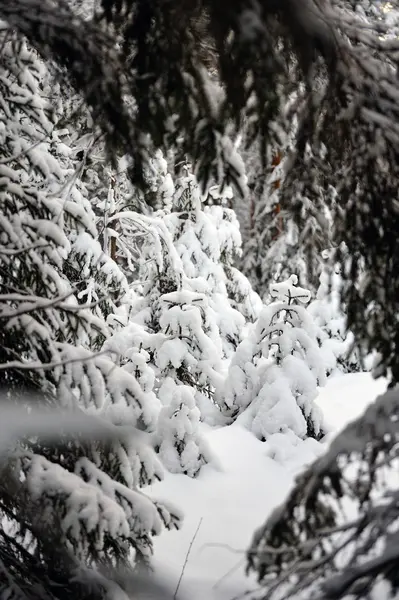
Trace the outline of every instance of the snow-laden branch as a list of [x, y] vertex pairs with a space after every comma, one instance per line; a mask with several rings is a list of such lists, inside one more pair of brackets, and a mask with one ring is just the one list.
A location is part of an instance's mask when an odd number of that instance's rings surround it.
[[[324, 598], [341, 598], [345, 593], [357, 597], [357, 593], [370, 589], [377, 574], [385, 573], [388, 581], [398, 559], [399, 537], [397, 530], [399, 519], [399, 490], [396, 478], [388, 475], [397, 472], [399, 456], [399, 388], [388, 390], [366, 410], [365, 414], [349, 425], [333, 441], [327, 453], [314, 463], [297, 481], [295, 487], [284, 504], [275, 510], [263, 528], [258, 531], [248, 554], [249, 568], [257, 572], [268, 598], [293, 598], [301, 591], [313, 592]], [[357, 587], [359, 579], [363, 584]]]
[[49, 244], [45, 242], [39, 242], [29, 245], [31, 246], [26, 246], [22, 248], [13, 249], [2, 247], [0, 245], [0, 255], [9, 256], [17, 256], [35, 249], [49, 247]]
[[45, 363], [38, 361], [25, 362], [19, 361], [8, 361], [10, 362], [0, 364], [0, 370], [9, 370], [9, 369], [46, 371], [65, 366], [70, 364], [87, 362], [88, 361], [92, 361], [99, 357], [110, 353], [109, 349], [95, 353], [82, 357], [81, 355], [74, 358], [69, 358], [58, 361], [56, 361]]
[[[63, 437], [75, 438], [77, 434], [83, 435], [87, 440], [94, 439], [105, 441], [120, 440], [134, 436], [141, 440], [143, 433], [130, 426], [115, 425], [104, 419], [94, 415], [89, 415], [80, 410], [68, 411], [53, 407], [40, 408], [40, 400], [27, 396], [24, 400], [24, 407], [13, 406], [5, 399], [0, 397], [0, 413], [1, 417], [0, 430], [0, 462], [3, 453], [9, 446], [11, 442], [23, 438], [39, 436], [43, 443], [54, 445], [62, 443], [60, 435], [61, 431]], [[25, 410], [28, 405], [29, 411]]]
[[49, 300], [39, 297], [19, 295], [20, 294], [4, 294], [0, 295], [0, 306], [2, 302], [18, 302], [25, 303], [23, 307], [14, 309], [8, 311], [0, 308], [0, 319], [10, 319], [22, 315], [38, 311], [44, 311], [56, 307], [62, 311], [79, 314], [86, 309], [94, 308], [100, 304], [102, 300], [102, 298], [92, 302], [84, 304], [68, 304], [64, 303], [65, 300], [73, 296], [77, 292], [76, 287], [64, 294]]

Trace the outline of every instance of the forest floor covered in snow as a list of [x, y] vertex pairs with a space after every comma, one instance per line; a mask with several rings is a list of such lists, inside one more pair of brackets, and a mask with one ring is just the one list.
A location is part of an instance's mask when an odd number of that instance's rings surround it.
[[255, 436], [237, 423], [229, 427], [207, 430], [207, 438], [216, 459], [214, 464], [205, 466], [196, 480], [186, 476], [166, 474], [164, 482], [151, 486], [150, 495], [171, 501], [184, 512], [183, 530], [177, 532], [164, 532], [155, 542], [155, 570], [173, 596], [183, 571], [177, 595], [178, 600], [231, 600], [256, 586], [256, 580], [245, 576], [245, 553], [255, 529], [264, 523], [271, 510], [285, 498], [298, 472], [324, 452], [330, 439], [349, 422], [359, 416], [370, 403], [387, 388], [384, 380], [374, 381], [367, 372], [333, 377], [321, 391], [317, 401], [325, 416], [325, 422], [330, 432], [322, 443], [309, 439], [294, 445], [286, 435], [275, 438], [274, 444], [258, 442]]

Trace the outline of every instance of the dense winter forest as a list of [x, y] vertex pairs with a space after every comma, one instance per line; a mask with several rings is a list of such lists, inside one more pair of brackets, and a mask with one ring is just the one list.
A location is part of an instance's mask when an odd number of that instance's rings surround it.
[[384, 600], [399, 598], [399, 251], [399, 0], [4, 0], [0, 2], [0, 600], [234, 600]]

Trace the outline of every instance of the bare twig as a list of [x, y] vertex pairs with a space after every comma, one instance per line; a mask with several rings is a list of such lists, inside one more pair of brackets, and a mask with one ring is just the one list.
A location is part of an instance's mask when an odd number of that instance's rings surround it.
[[201, 551], [202, 550], [206, 548], [221, 548], [225, 549], [234, 554], [245, 555], [247, 554], [247, 550], [234, 548], [227, 544], [214, 542], [214, 543], [210, 542], [205, 544], [201, 547]]
[[203, 520], [202, 516], [188, 548], [183, 566], [180, 575], [176, 589], [172, 600], [176, 600], [178, 592], [182, 579], [184, 575], [185, 569], [188, 562], [189, 556], [193, 545], [200, 528]]
[[232, 574], [240, 567], [244, 564], [245, 560], [245, 558], [240, 558], [238, 562], [237, 562], [221, 577], [213, 584], [212, 588], [213, 590], [217, 588]]

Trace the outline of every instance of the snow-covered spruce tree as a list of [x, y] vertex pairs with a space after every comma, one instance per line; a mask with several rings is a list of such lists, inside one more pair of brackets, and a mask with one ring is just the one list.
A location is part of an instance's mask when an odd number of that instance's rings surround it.
[[[94, 187], [91, 181], [85, 175], [85, 160], [80, 160], [77, 148], [75, 123], [71, 122], [70, 116], [63, 110], [58, 110], [56, 116], [64, 128], [54, 131], [51, 147], [51, 154], [62, 169], [64, 185], [61, 197], [75, 199], [90, 222], [90, 230], [85, 229], [69, 231], [68, 238], [71, 245], [70, 251], [63, 264], [63, 271], [69, 282], [76, 290], [76, 297], [80, 304], [92, 304], [92, 312], [104, 321], [114, 310], [128, 289], [128, 283], [123, 272], [113, 259], [109, 241], [104, 234], [104, 221], [107, 217], [107, 210], [112, 210], [114, 203], [114, 191], [110, 182], [111, 176], [106, 177]], [[95, 347], [101, 345], [103, 338], [99, 336]], [[57, 92], [62, 105], [63, 99], [60, 88]], [[60, 184], [53, 191], [56, 195], [60, 190]], [[107, 198], [101, 206], [99, 198]]]
[[95, 573], [98, 568], [120, 564], [148, 564], [151, 553], [151, 535], [178, 524], [176, 514], [142, 494], [139, 488], [163, 474], [145, 430], [134, 435], [135, 425], [147, 430], [154, 426], [155, 410], [133, 376], [115, 365], [108, 357], [90, 352], [100, 336], [108, 335], [104, 319], [82, 297], [80, 305], [74, 288], [65, 276], [67, 261], [74, 261], [72, 247], [80, 240], [80, 255], [89, 264], [96, 233], [93, 216], [84, 197], [84, 190], [75, 181], [68, 166], [68, 151], [40, 89], [46, 75], [43, 65], [25, 43], [6, 30], [2, 32], [2, 50], [0, 58], [2, 111], [0, 122], [1, 149], [0, 176], [1, 215], [0, 222], [0, 383], [10, 402], [28, 410], [24, 397], [34, 392], [36, 405], [63, 407], [79, 415], [83, 411], [97, 417], [117, 437], [108, 443], [85, 441], [78, 433], [75, 439], [64, 438], [62, 420], [59, 425], [59, 445], [52, 447], [38, 437], [25, 439], [9, 448], [1, 466], [0, 489], [0, 595], [14, 600], [77, 597], [106, 597], [113, 584]]
[[[187, 292], [172, 292], [162, 296], [156, 306], [160, 312], [160, 316], [150, 313], [140, 297], [131, 298], [129, 305], [129, 320], [106, 343], [105, 348], [118, 351], [123, 368], [133, 374], [148, 398], [152, 398], [155, 407], [160, 400], [162, 408], [157, 413], [157, 427], [153, 437], [153, 444], [161, 459], [169, 471], [195, 476], [202, 465], [209, 461], [210, 453], [199, 430], [200, 412], [197, 406], [198, 394], [205, 394], [207, 380], [199, 370], [198, 357], [210, 341], [202, 329], [201, 301], [206, 304], [206, 298]], [[120, 314], [114, 316], [114, 325], [122, 322]], [[212, 345], [211, 350], [216, 351]]]
[[[240, 265], [242, 270], [249, 279], [254, 287], [263, 299], [267, 296], [271, 281], [278, 280], [278, 274], [279, 266], [274, 259], [275, 250], [284, 257], [281, 246], [285, 247], [285, 237], [282, 237], [283, 231], [283, 217], [278, 197], [278, 191], [281, 184], [282, 173], [280, 153], [276, 153], [275, 161], [269, 169], [270, 171], [265, 182], [265, 176], [260, 171], [259, 161], [250, 160], [247, 167], [250, 184], [249, 213], [249, 223], [245, 242], [243, 246], [243, 254]], [[254, 173], [254, 161], [258, 168]], [[250, 159], [254, 158], [250, 153]]]
[[[114, 349], [122, 356], [123, 368], [133, 373], [145, 392], [160, 400], [163, 407], [159, 414], [157, 431], [154, 436], [153, 443], [165, 466], [172, 472], [181, 472], [194, 477], [202, 465], [210, 460], [210, 453], [199, 430], [200, 412], [197, 403], [208, 404], [214, 388], [220, 379], [219, 375], [221, 350], [218, 332], [205, 295], [181, 289], [178, 276], [182, 274], [181, 261], [174, 250], [172, 238], [161, 220], [154, 218], [147, 219], [126, 213], [121, 220], [125, 232], [128, 219], [138, 227], [141, 221], [148, 229], [148, 248], [142, 248], [142, 269], [139, 274], [155, 278], [146, 280], [141, 292], [133, 292], [126, 301], [126, 311], [120, 310], [112, 319], [112, 328], [120, 329], [106, 342], [105, 348]], [[172, 250], [172, 257], [168, 256], [165, 246]], [[146, 258], [146, 251], [150, 251], [150, 257]], [[156, 276], [161, 268], [160, 279]]]
[[[241, 228], [235, 211], [227, 206], [233, 195], [233, 190], [228, 187], [221, 192], [219, 186], [214, 186], [209, 189], [204, 210], [206, 216], [212, 221], [217, 233], [219, 246], [219, 252], [214, 255], [213, 260], [216, 262], [220, 261], [223, 270], [226, 289], [230, 305], [241, 313], [248, 322], [254, 322], [259, 315], [262, 308], [262, 304], [259, 296], [253, 289], [250, 282], [236, 266], [240, 261], [242, 254], [242, 245]], [[208, 196], [212, 196], [212, 205], [209, 205]], [[226, 295], [223, 290], [223, 297]]]
[[207, 295], [210, 307], [214, 312], [222, 341], [224, 355], [228, 358], [235, 349], [241, 338], [245, 322], [255, 320], [261, 309], [260, 299], [252, 290], [248, 280], [233, 266], [241, 251], [241, 241], [238, 222], [233, 211], [225, 206], [231, 194], [231, 189], [225, 189], [222, 195], [215, 187], [202, 197], [196, 178], [187, 165], [182, 175], [174, 180], [168, 171], [166, 162], [159, 153], [151, 163], [152, 171], [148, 176], [152, 189], [152, 197], [158, 197], [157, 203], [163, 207], [148, 217], [129, 210], [118, 212], [110, 221], [111, 227], [116, 221], [121, 232], [117, 239], [118, 257], [123, 254], [126, 258], [127, 270], [137, 269], [137, 280], [134, 286], [138, 290], [137, 284], [142, 283], [141, 295], [147, 296], [150, 304], [154, 303], [162, 294], [182, 289]]
[[187, 164], [182, 175], [176, 180], [172, 212], [170, 219], [174, 244], [182, 261], [184, 272], [191, 280], [190, 285], [200, 284], [198, 290], [206, 294], [210, 300], [210, 306], [215, 312], [225, 354], [228, 358], [236, 347], [241, 338], [245, 321], [254, 321], [259, 314], [261, 307], [260, 298], [253, 291], [248, 281], [234, 265], [241, 254], [241, 239], [238, 221], [233, 210], [226, 206], [232, 196], [232, 189], [227, 187], [221, 192], [215, 185], [202, 197], [198, 181]]
[[[316, 187], [302, 197], [300, 191], [296, 192], [302, 208], [304, 228], [299, 229], [290, 211], [290, 206], [282, 201], [285, 173], [290, 157], [297, 127], [295, 119], [289, 137], [274, 124], [279, 134], [280, 144], [270, 148], [266, 160], [262, 160], [253, 148], [243, 151], [250, 194], [246, 204], [250, 214], [240, 267], [264, 302], [269, 299], [269, 284], [288, 278], [292, 274], [296, 274], [301, 285], [315, 293], [317, 289], [322, 263], [321, 252], [332, 245], [333, 229], [331, 215], [331, 209], [335, 199], [333, 187], [326, 194], [321, 187]], [[292, 114], [292, 106], [295, 102], [295, 98], [290, 98], [284, 109], [286, 115]]]
[[224, 392], [224, 400], [233, 419], [240, 415], [240, 420], [262, 440], [267, 440], [274, 434], [288, 432], [300, 438], [311, 437], [318, 439], [323, 435], [321, 414], [314, 402], [317, 395], [317, 388], [325, 383], [327, 371], [333, 367], [334, 355], [319, 346], [318, 339], [321, 335], [320, 329], [316, 326], [307, 310], [302, 304], [307, 304], [310, 299], [309, 291], [299, 287], [297, 277], [293, 275], [286, 281], [270, 285], [270, 294], [276, 301], [264, 308], [250, 334], [239, 346], [230, 364]]
[[176, 383], [173, 377], [166, 377], [159, 390], [159, 397], [164, 405], [159, 416], [156, 448], [159, 453], [163, 463], [168, 470], [173, 473], [183, 473], [191, 477], [195, 476], [203, 465], [210, 461], [212, 457], [210, 450], [199, 431], [200, 417], [200, 411], [196, 404], [195, 394], [192, 386]]
[[[67, 145], [68, 159], [67, 167], [73, 168], [75, 185], [85, 190], [85, 197], [92, 213], [98, 232], [95, 245], [91, 244], [91, 266], [97, 265], [97, 280], [80, 277], [88, 267], [80, 256], [81, 250], [85, 250], [88, 241], [82, 238], [76, 241], [73, 251], [78, 263], [75, 270], [72, 265], [67, 275], [70, 280], [78, 284], [80, 299], [97, 293], [93, 288], [100, 290], [102, 286], [109, 287], [107, 295], [110, 301], [108, 306], [101, 302], [101, 308], [106, 316], [115, 308], [115, 304], [126, 291], [124, 283], [120, 278], [122, 273], [118, 268], [111, 274], [117, 255], [117, 241], [118, 233], [109, 226], [109, 219], [123, 207], [130, 206], [139, 209], [139, 194], [135, 194], [127, 178], [128, 162], [123, 157], [115, 159], [115, 169], [107, 161], [104, 142], [100, 132], [91, 119], [89, 111], [80, 98], [71, 88], [58, 82], [54, 77], [49, 79], [53, 101], [57, 99], [57, 118], [63, 123], [62, 142]], [[113, 284], [109, 286], [111, 278], [114, 278]], [[84, 287], [86, 282], [87, 292]]]
[[299, 478], [285, 502], [272, 513], [265, 525], [256, 532], [248, 556], [248, 568], [256, 572], [262, 588], [254, 597], [273, 600], [290, 599], [321, 599], [336, 600], [343, 599], [364, 600], [370, 598], [389, 600], [397, 597], [399, 587], [398, 574], [399, 557], [398, 548], [398, 448], [399, 434], [397, 414], [399, 402], [398, 389], [394, 388], [379, 397], [362, 416], [350, 424], [335, 438], [326, 454], [309, 467]]
[[254, 320], [259, 312], [261, 302], [246, 280], [234, 266], [235, 255], [240, 252], [240, 235], [234, 212], [226, 207], [231, 190], [225, 190], [222, 195], [214, 187], [202, 198], [196, 178], [187, 165], [174, 181], [167, 169], [166, 161], [158, 153], [152, 163], [152, 195], [162, 207], [150, 216], [139, 215], [131, 211], [122, 211], [113, 217], [118, 220], [121, 233], [118, 242], [122, 251], [131, 254], [127, 262], [138, 265], [137, 278], [126, 306], [125, 314], [114, 315], [114, 323], [121, 322], [120, 330], [107, 342], [107, 347], [123, 348], [125, 368], [138, 370], [145, 375], [139, 377], [164, 404], [160, 417], [158, 439], [155, 443], [162, 459], [169, 470], [195, 475], [210, 455], [199, 433], [199, 421], [208, 417], [220, 418], [217, 393], [223, 382], [224, 362], [232, 356], [243, 335], [247, 321]]
[[345, 306], [341, 303], [342, 287], [344, 283], [340, 275], [340, 267], [336, 264], [331, 265], [328, 257], [333, 260], [333, 253], [325, 252], [326, 261], [320, 276], [320, 284], [316, 294], [316, 298], [310, 303], [308, 310], [315, 322], [325, 334], [320, 341], [323, 348], [330, 350], [336, 358], [336, 370], [345, 373], [351, 373], [365, 370], [364, 361], [361, 356], [360, 349], [356, 346], [353, 334], [347, 327], [347, 317], [345, 313]]
[[[96, 143], [98, 133], [83, 102], [70, 87], [62, 84], [54, 73], [42, 68], [40, 74], [40, 90], [41, 96], [51, 102], [52, 119], [51, 134], [39, 147], [40, 152], [47, 143], [48, 157], [46, 162], [51, 163], [55, 176], [44, 178], [46, 193], [56, 195], [68, 202], [72, 198], [87, 216], [87, 222], [91, 222], [90, 234], [86, 229], [69, 231], [68, 238], [72, 248], [63, 264], [63, 271], [69, 281], [75, 287], [79, 303], [96, 303], [92, 310], [101, 318], [105, 318], [113, 309], [127, 289], [127, 282], [122, 272], [111, 258], [109, 244], [104, 243], [103, 224], [107, 214], [107, 207], [115, 204], [112, 186], [112, 170], [104, 167], [105, 159], [103, 144]], [[118, 187], [119, 196], [126, 191], [125, 177]], [[46, 176], [50, 173], [51, 168], [47, 166]], [[98, 176], [101, 166], [102, 177]], [[86, 176], [89, 164], [91, 169]], [[95, 228], [97, 223], [98, 236]]]

